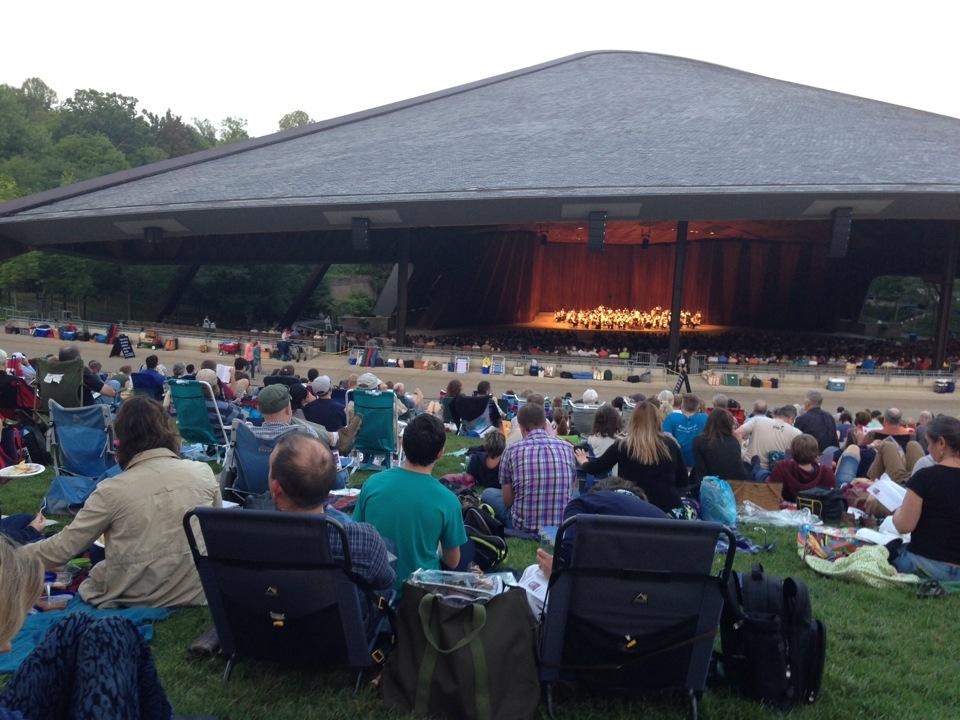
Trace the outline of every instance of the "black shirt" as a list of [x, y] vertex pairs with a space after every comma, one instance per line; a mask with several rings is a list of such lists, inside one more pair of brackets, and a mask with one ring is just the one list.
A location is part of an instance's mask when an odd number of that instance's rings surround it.
[[587, 462], [581, 467], [587, 474], [600, 474], [610, 470], [617, 464], [619, 476], [636, 484], [644, 490], [650, 503], [667, 512], [681, 505], [680, 491], [688, 485], [686, 466], [679, 447], [673, 439], [662, 435], [671, 457], [653, 465], [643, 465], [628, 455], [623, 441], [617, 441], [599, 458]]
[[907, 487], [923, 499], [923, 503], [920, 518], [912, 534], [908, 549], [912, 552], [932, 560], [960, 565], [960, 468], [936, 465], [916, 472], [907, 483]]
[[492, 469], [488, 468], [486, 464], [487, 453], [483, 452], [479, 452], [471, 455], [466, 472], [471, 475], [478, 485], [484, 488], [500, 489], [499, 474], [499, 464]]
[[697, 483], [706, 476], [714, 476], [727, 480], [747, 480], [746, 472], [742, 459], [742, 449], [739, 442], [732, 436], [723, 437], [716, 443], [710, 443], [702, 434], [694, 439], [693, 446], [694, 463], [693, 478]]
[[336, 432], [346, 426], [346, 416], [344, 406], [330, 399], [317, 399], [303, 406], [302, 411], [306, 420], [324, 427], [330, 432]]
[[83, 370], [82, 393], [82, 406], [90, 406], [96, 403], [93, 393], [100, 393], [103, 387], [104, 383], [101, 377], [94, 373], [89, 367], [84, 366]]
[[828, 448], [838, 446], [838, 440], [836, 424], [833, 416], [819, 408], [812, 408], [798, 417], [794, 426], [802, 432], [813, 436], [817, 441], [821, 453]]

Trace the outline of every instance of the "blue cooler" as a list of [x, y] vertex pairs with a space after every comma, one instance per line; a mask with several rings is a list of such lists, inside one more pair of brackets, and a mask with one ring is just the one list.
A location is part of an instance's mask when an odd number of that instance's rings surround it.
[[826, 390], [832, 391], [841, 392], [845, 390], [846, 382], [846, 378], [829, 378], [826, 385]]
[[934, 393], [951, 393], [955, 392], [955, 381], [951, 380], [939, 379], [934, 381]]

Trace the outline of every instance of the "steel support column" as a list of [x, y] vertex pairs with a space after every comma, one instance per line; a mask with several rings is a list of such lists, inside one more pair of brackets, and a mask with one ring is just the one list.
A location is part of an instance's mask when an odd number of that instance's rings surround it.
[[946, 354], [946, 348], [949, 334], [954, 284], [958, 261], [958, 251], [960, 251], [960, 240], [955, 228], [946, 229], [944, 261], [937, 318], [934, 354], [934, 369], [942, 369]]
[[396, 337], [397, 345], [402, 347], [406, 345], [406, 337], [408, 305], [409, 262], [410, 248], [410, 239], [408, 234], [405, 234], [398, 239], [397, 310]]
[[314, 266], [301, 288], [278, 323], [278, 327], [283, 328], [290, 328], [297, 319], [319, 285], [328, 270], [331, 266], [331, 263], [322, 263]]
[[680, 316], [683, 297], [685, 266], [686, 260], [688, 221], [679, 221], [677, 225], [674, 276], [671, 310], [668, 361], [670, 366], [675, 368], [680, 350], [680, 330], [681, 320]]
[[180, 300], [183, 294], [195, 277], [200, 268], [200, 264], [194, 264], [181, 267], [173, 280], [163, 305], [157, 314], [156, 321], [161, 322], [173, 312]]

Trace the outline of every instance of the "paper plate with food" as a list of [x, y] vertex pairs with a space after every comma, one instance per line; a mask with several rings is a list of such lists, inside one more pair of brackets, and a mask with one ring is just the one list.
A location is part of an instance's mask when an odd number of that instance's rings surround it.
[[37, 475], [44, 472], [45, 468], [43, 465], [36, 463], [29, 463], [24, 461], [17, 464], [0, 469], [0, 477], [8, 478], [29, 477]]

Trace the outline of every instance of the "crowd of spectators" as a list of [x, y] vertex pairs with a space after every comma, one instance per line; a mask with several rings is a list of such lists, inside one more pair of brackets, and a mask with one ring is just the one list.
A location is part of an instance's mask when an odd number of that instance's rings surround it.
[[[892, 369], [915, 370], [933, 370], [933, 342], [926, 339], [867, 338], [856, 336], [791, 333], [725, 331], [683, 333], [682, 342], [687, 355], [703, 356], [710, 363], [748, 365], [842, 366], [853, 364], [866, 371]], [[465, 350], [495, 354], [502, 353], [607, 358], [619, 357], [628, 358], [638, 353], [651, 354], [657, 362], [666, 362], [668, 337], [665, 333], [617, 332], [580, 332], [512, 328], [487, 332], [458, 333], [411, 336], [407, 342], [418, 349]], [[948, 364], [960, 360], [960, 344], [952, 340], [948, 345]]]
[[[692, 518], [701, 481], [710, 476], [775, 484], [789, 504], [814, 487], [840, 491], [850, 505], [875, 518], [890, 515], [897, 531], [913, 535], [891, 562], [897, 569], [945, 581], [960, 580], [960, 420], [925, 412], [908, 419], [897, 409], [828, 412], [818, 391], [805, 392], [801, 403], [771, 409], [759, 399], [748, 412], [733, 398], [720, 393], [711, 399], [668, 391], [603, 399], [595, 389], [550, 399], [531, 391], [500, 398], [485, 379], [470, 393], [455, 378], [439, 402], [425, 403], [422, 392], [383, 382], [369, 371], [337, 382], [313, 369], [302, 378], [287, 364], [260, 388], [254, 386], [240, 357], [227, 377], [207, 360], [198, 367], [176, 363], [172, 376], [202, 380], [216, 388], [212, 402], [237, 405], [255, 397], [261, 421], [252, 428], [260, 439], [276, 441], [269, 459], [268, 492], [261, 499], [279, 512], [328, 514], [347, 524], [355, 571], [386, 598], [416, 569], [470, 570], [474, 547], [465, 530], [460, 499], [433, 476], [434, 465], [444, 456], [448, 431], [469, 428], [484, 439], [465, 469], [509, 533], [532, 539], [580, 512], [648, 517]], [[120, 474], [102, 480], [72, 522], [50, 538], [27, 537], [29, 543], [17, 549], [0, 537], [0, 574], [4, 616], [0, 618], [0, 644], [10, 641], [23, 620], [27, 596], [39, 594], [41, 569], [55, 570], [102, 536], [107, 552], [78, 590], [82, 598], [97, 606], [165, 607], [202, 604], [206, 601], [181, 528], [183, 515], [195, 506], [220, 506], [221, 490], [208, 464], [180, 458], [180, 441], [160, 400], [129, 394], [129, 373], [107, 377], [96, 362], [86, 364], [84, 384], [90, 401], [123, 399], [115, 419]], [[394, 390], [394, 414], [405, 419], [402, 463], [371, 475], [363, 485], [351, 517], [327, 506], [330, 491], [338, 486], [339, 453], [348, 451], [362, 419], [335, 398], [336, 391]], [[905, 487], [904, 503], [891, 514], [865, 490], [884, 475]], [[579, 437], [565, 436], [569, 411], [593, 410], [592, 427], [575, 427]], [[537, 554], [539, 571], [549, 577], [554, 557], [544, 549]], [[151, 355], [141, 370], [167, 379], [166, 369]], [[20, 707], [12, 690], [0, 697], [0, 706]], [[331, 538], [332, 557], [343, 557], [346, 551]], [[79, 356], [75, 347], [60, 350], [62, 360]], [[116, 641], [127, 652], [142, 652], [139, 645]], [[125, 681], [142, 684], [143, 673]]]

